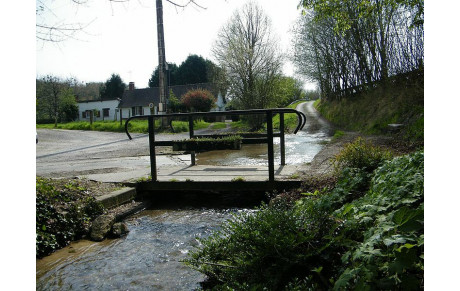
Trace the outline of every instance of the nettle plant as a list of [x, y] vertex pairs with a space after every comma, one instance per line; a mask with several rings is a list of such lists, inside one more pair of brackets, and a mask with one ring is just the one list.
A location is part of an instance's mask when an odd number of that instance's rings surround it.
[[186, 264], [208, 276], [210, 286], [227, 290], [328, 290], [414, 290], [423, 289], [424, 254], [424, 205], [423, 201], [424, 159], [423, 151], [379, 163], [380, 167], [372, 171], [368, 171], [373, 165], [357, 168], [344, 168], [334, 188], [305, 193], [304, 197], [293, 203], [279, 199], [252, 212], [243, 213], [224, 223], [219, 230], [200, 240], [201, 244], [189, 254]]

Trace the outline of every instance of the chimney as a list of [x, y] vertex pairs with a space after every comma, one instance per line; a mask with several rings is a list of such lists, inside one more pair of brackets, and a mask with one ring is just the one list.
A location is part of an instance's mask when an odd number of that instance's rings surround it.
[[134, 90], [135, 86], [135, 83], [133, 82], [129, 82], [129, 91], [130, 91]]

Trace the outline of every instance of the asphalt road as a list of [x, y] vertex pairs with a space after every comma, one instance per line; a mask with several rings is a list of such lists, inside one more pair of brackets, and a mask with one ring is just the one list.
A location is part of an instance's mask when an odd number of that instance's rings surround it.
[[[64, 178], [83, 177], [104, 182], [120, 182], [147, 176], [150, 172], [150, 166], [148, 142], [148, 134], [132, 134], [133, 139], [129, 140], [125, 133], [87, 131], [73, 130], [61, 130], [37, 129], [39, 142], [36, 146], [36, 175], [53, 178]], [[189, 156], [180, 155], [158, 155], [157, 160], [157, 165], [178, 165], [188, 163]], [[156, 136], [156, 140], [179, 139], [185, 139], [188, 134], [161, 134]]]

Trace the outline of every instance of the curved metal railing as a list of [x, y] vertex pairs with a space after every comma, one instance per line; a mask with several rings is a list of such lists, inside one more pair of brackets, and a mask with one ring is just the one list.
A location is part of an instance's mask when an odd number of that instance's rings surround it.
[[[155, 119], [163, 118], [167, 118], [172, 129], [172, 119], [188, 120], [189, 124], [189, 128], [190, 138], [196, 137], [194, 133], [194, 121], [195, 117], [225, 116], [242, 115], [265, 115], [267, 119], [267, 134], [259, 134], [254, 138], [243, 137], [243, 142], [247, 142], [251, 140], [251, 143], [268, 143], [269, 181], [274, 181], [274, 154], [273, 137], [280, 137], [281, 165], [285, 165], [285, 150], [284, 127], [284, 114], [292, 113], [297, 115], [298, 121], [294, 134], [295, 134], [305, 126], [306, 122], [306, 118], [304, 114], [294, 109], [286, 108], [274, 108], [272, 109], [262, 109], [240, 110], [217, 112], [204, 112], [182, 113], [176, 113], [157, 115], [141, 115], [128, 118], [125, 123], [125, 131], [129, 139], [132, 139], [128, 129], [129, 122], [134, 119], [148, 119], [148, 124], [150, 155], [152, 180], [157, 182], [156, 167], [156, 163], [155, 146], [163, 146], [172, 145], [173, 141], [155, 141]], [[273, 118], [276, 113], [280, 115], [280, 129], [279, 133], [273, 133]], [[191, 152], [191, 157], [192, 165], [195, 165], [195, 152]], [[218, 137], [214, 135], [207, 135], [207, 137]]]

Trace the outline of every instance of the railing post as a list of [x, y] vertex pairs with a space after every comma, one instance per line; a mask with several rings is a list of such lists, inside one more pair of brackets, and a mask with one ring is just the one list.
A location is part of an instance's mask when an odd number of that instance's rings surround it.
[[268, 160], [269, 180], [270, 182], [274, 182], [275, 178], [274, 177], [274, 156], [273, 135], [273, 122], [272, 118], [274, 113], [270, 110], [268, 110], [266, 114], [267, 116], [267, 127], [268, 147]]
[[[193, 116], [191, 115], [189, 115], [189, 130], [190, 138], [191, 140], [194, 136], [194, 123]], [[195, 157], [195, 151], [192, 151], [191, 154], [191, 165], [195, 165], [196, 164]]]
[[151, 174], [152, 178], [152, 182], [157, 182], [156, 158], [155, 147], [155, 134], [154, 130], [155, 124], [153, 116], [149, 116], [148, 119], [148, 126], [149, 140], [150, 158]]
[[280, 147], [281, 161], [281, 165], [285, 165], [285, 137], [284, 130], [285, 132], [284, 123], [284, 113], [281, 112], [279, 116], [280, 116]]

